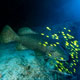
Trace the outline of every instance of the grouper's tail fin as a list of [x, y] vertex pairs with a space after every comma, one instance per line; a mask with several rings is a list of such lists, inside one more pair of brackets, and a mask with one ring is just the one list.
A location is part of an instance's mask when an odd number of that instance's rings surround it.
[[9, 25], [6, 25], [3, 29], [1, 33], [0, 34], [0, 43], [7, 43], [16, 41], [20, 38], [19, 37], [13, 30]]

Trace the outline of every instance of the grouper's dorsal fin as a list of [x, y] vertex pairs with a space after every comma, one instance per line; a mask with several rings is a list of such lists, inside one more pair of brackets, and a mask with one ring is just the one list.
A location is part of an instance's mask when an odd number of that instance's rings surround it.
[[7, 43], [11, 42], [16, 41], [19, 37], [13, 30], [9, 25], [5, 25], [1, 33], [0, 34], [0, 43]]
[[23, 27], [18, 30], [18, 34], [20, 35], [33, 34], [37, 34], [37, 33], [28, 27]]

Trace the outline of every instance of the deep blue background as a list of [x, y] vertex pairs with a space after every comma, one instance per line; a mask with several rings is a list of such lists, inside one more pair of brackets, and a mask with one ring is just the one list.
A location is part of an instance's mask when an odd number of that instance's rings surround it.
[[0, 25], [1, 29], [5, 24], [11, 25], [9, 26], [13, 27], [14, 30], [18, 30], [17, 29], [24, 26], [33, 27], [43, 26], [48, 24], [48, 25], [50, 24], [51, 25], [63, 23], [68, 22], [74, 22], [78, 24], [79, 27], [80, 23], [80, 0], [2, 0], [0, 3], [0, 9], [1, 7], [0, 11], [1, 15], [0, 16]]

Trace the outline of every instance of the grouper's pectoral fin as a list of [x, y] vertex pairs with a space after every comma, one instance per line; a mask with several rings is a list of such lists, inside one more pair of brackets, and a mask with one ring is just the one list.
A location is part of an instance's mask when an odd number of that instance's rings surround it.
[[24, 50], [29, 49], [20, 43], [17, 43], [16, 46], [16, 50]]

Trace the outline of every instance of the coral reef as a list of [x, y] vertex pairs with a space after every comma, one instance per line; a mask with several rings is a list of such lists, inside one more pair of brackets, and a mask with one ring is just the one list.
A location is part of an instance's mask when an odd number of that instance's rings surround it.
[[[35, 52], [31, 50], [17, 51], [16, 51], [14, 43], [10, 43], [10, 44], [5, 45], [5, 48], [4, 45], [1, 45], [0, 48], [0, 80], [49, 80], [49, 79], [51, 80], [52, 78], [53, 77], [49, 75], [51, 75], [48, 71], [42, 64], [44, 64], [44, 62], [41, 62], [41, 63], [36, 59]], [[8, 47], [10, 48], [7, 48]]]
[[[55, 71], [54, 68], [55, 68], [54, 66], [55, 62], [54, 64], [51, 59], [47, 59], [44, 55], [38, 55], [33, 51], [28, 49], [28, 50], [17, 51], [16, 48], [16, 43], [10, 43], [6, 44], [1, 44], [0, 47], [0, 80], [58, 80], [56, 79], [60, 80], [64, 80], [62, 79], [68, 80], [70, 79], [71, 80], [72, 76], [72, 75], [65, 73], [61, 72], [61, 74], [59, 71]], [[41, 53], [39, 51], [39, 53], [39, 54]]]

